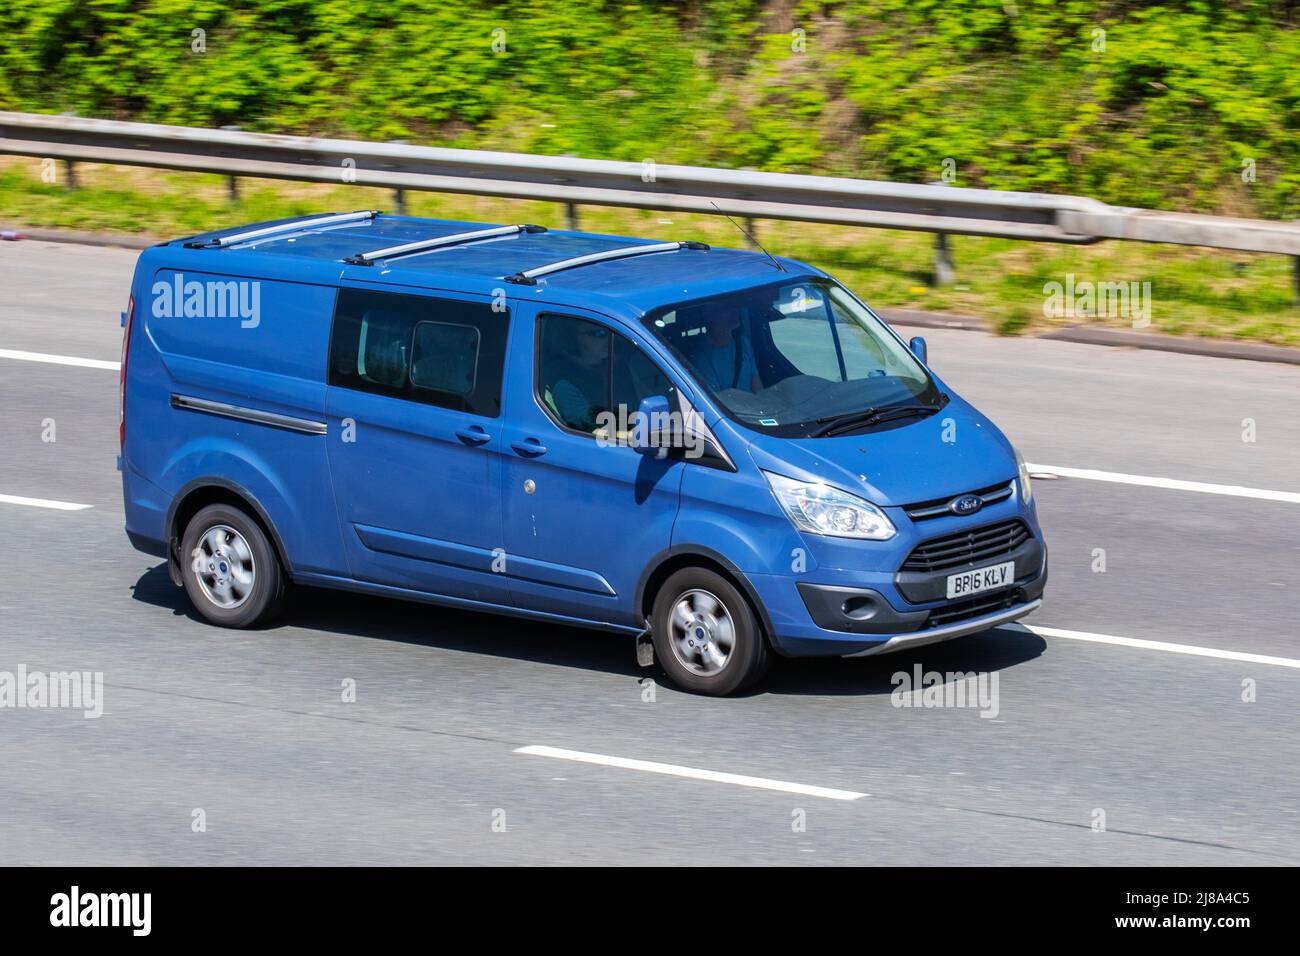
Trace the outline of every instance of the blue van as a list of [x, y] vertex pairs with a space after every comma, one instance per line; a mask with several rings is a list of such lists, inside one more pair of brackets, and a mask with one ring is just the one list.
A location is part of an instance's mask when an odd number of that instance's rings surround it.
[[336, 588], [603, 629], [633, 637], [640, 663], [658, 662], [677, 685], [706, 694], [732, 693], [757, 681], [774, 655], [862, 657], [947, 640], [1020, 618], [1040, 606], [1047, 556], [1024, 462], [997, 428], [928, 369], [924, 340], [904, 341], [846, 288], [815, 267], [767, 254], [514, 225], [437, 221], [365, 211], [270, 222], [156, 245], [139, 257], [122, 343], [120, 441], [127, 534], [135, 548], [162, 558], [205, 620], [242, 629], [269, 621], [293, 584]]

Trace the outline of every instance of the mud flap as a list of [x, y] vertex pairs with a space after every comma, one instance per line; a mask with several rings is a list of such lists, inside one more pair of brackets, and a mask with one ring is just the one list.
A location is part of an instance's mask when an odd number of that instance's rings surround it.
[[645, 630], [636, 637], [636, 656], [638, 667], [653, 667], [655, 661], [653, 640], [649, 620]]
[[180, 563], [179, 552], [180, 540], [174, 537], [170, 541], [168, 549], [168, 570], [170, 578], [175, 586], [180, 587], [184, 587]]

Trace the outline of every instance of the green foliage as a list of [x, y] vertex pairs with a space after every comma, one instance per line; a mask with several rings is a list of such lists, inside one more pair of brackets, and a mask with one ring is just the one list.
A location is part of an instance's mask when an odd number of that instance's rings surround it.
[[[1300, 29], [1276, 19], [1286, 7], [1264, 0], [1173, 4], [1068, 0], [850, 0], [832, 6], [837, 17], [855, 37], [837, 56], [837, 75], [860, 114], [859, 165], [887, 178], [937, 180], [943, 158], [956, 161], [959, 185], [1080, 193], [1120, 204], [1202, 209], [1241, 208], [1284, 218], [1300, 214], [1300, 142], [1295, 134], [1300, 118]], [[1240, 177], [1244, 160], [1254, 159], [1257, 181], [1248, 185]]]
[[994, 327], [998, 334], [1006, 336], [1020, 335], [1031, 324], [1031, 317], [1028, 309], [1021, 304], [1012, 308], [1004, 315], [994, 319]]
[[[768, 0], [569, 0], [563, 4], [528, 0], [390, 0], [378, 5], [336, 0], [0, 0], [0, 108], [194, 125], [427, 142], [638, 160], [716, 164], [927, 182], [941, 179], [944, 159], [954, 160], [958, 185], [1079, 193], [1122, 204], [1291, 218], [1300, 214], [1300, 10], [1283, 0], [1109, 0]], [[1242, 182], [1244, 160], [1254, 160], [1255, 183]]]

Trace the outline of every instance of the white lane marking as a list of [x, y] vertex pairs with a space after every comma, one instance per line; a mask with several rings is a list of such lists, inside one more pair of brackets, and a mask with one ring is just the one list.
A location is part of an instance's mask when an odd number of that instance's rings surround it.
[[0, 505], [25, 505], [29, 507], [47, 507], [56, 511], [83, 511], [95, 505], [79, 505], [74, 501], [54, 501], [50, 498], [24, 498], [19, 494], [0, 494]]
[[0, 349], [0, 358], [4, 358], [35, 362], [110, 370], [120, 370], [120, 362], [25, 351], [20, 350]]
[[650, 761], [633, 759], [535, 745], [517, 748], [514, 753], [549, 757], [593, 764], [702, 780], [846, 801], [858, 800], [871, 794], [729, 773], [706, 770]]
[[0, 503], [69, 511], [75, 511], [89, 509], [92, 505], [45, 499], [0, 494]]
[[1296, 659], [1160, 641], [1148, 640], [1030, 625], [1021, 623], [1022, 627], [1042, 637], [1076, 640], [1220, 659], [1293, 668], [1300, 668], [1300, 659]]
[[1057, 476], [1145, 486], [1174, 490], [1199, 492], [1300, 504], [1300, 492], [1277, 491], [1232, 485], [1228, 485], [1119, 473], [1088, 469], [1082, 469], [1027, 463], [1029, 472], [1046, 472]]
[[29, 507], [47, 507], [56, 511], [83, 511], [95, 505], [80, 505], [73, 501], [54, 501], [48, 498], [24, 498], [19, 494], [0, 494], [0, 505], [25, 505]]

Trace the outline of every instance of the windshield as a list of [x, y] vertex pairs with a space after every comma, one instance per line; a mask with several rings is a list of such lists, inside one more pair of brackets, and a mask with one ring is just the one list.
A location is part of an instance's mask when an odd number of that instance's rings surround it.
[[933, 412], [946, 401], [923, 366], [875, 316], [838, 284], [825, 278], [809, 276], [650, 312], [644, 322], [675, 353], [728, 416], [748, 428], [788, 437], [805, 437], [866, 429], [881, 422]]

